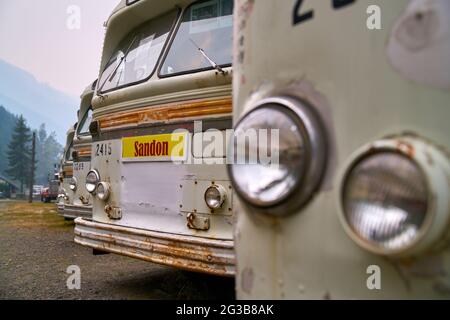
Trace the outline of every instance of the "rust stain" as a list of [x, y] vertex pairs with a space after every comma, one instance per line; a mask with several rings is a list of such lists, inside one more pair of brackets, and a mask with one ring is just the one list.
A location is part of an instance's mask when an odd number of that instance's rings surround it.
[[446, 278], [447, 274], [445, 268], [444, 260], [442, 255], [431, 255], [433, 256], [428, 256], [419, 260], [413, 260], [402, 262], [398, 264], [403, 270], [407, 275], [422, 278], [432, 278], [441, 276]]
[[232, 100], [230, 96], [226, 98], [209, 100], [200, 100], [183, 103], [179, 103], [149, 107], [134, 111], [125, 112], [104, 116], [98, 119], [101, 129], [112, 129], [125, 126], [137, 126], [142, 124], [188, 118], [216, 115], [222, 115], [231, 114], [232, 110]]
[[413, 146], [411, 144], [404, 141], [398, 141], [396, 146], [398, 150], [405, 152], [410, 158], [413, 158], [415, 155], [415, 150]]
[[[228, 242], [204, 239], [201, 243], [196, 239], [177, 237], [172, 239], [161, 234], [152, 232], [132, 232], [135, 230], [122, 227], [116, 227], [84, 221], [77, 221], [75, 229], [75, 242], [85, 246], [135, 258], [165, 265], [168, 265], [187, 270], [223, 276], [234, 276], [234, 271], [235, 259], [233, 250], [233, 246], [229, 246]], [[115, 229], [110, 232], [100, 232], [110, 229]], [[89, 228], [80, 230], [80, 227]]]

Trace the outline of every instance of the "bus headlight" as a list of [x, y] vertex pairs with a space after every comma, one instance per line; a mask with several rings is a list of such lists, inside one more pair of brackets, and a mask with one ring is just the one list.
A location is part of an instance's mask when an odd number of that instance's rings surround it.
[[425, 221], [428, 205], [428, 192], [425, 179], [419, 167], [412, 161], [401, 154], [390, 152], [380, 152], [361, 160], [350, 172], [345, 183], [343, 194], [343, 202], [346, 219], [351, 227], [361, 238], [378, 247], [391, 251], [405, 248], [415, 241]]
[[265, 99], [259, 103], [236, 124], [233, 151], [233, 164], [228, 167], [230, 177], [238, 195], [249, 205], [264, 213], [278, 216], [290, 214], [307, 202], [316, 190], [324, 173], [326, 154], [326, 144], [322, 126], [312, 107], [294, 98], [282, 96]]
[[221, 208], [226, 199], [226, 192], [225, 188], [219, 185], [213, 185], [207, 189], [204, 196], [207, 206], [211, 209], [217, 209]]
[[[363, 148], [353, 160], [342, 181], [341, 198], [342, 219], [347, 230], [353, 239], [364, 248], [375, 253], [390, 256], [413, 255], [424, 250], [437, 241], [444, 233], [442, 224], [448, 225], [449, 216], [448, 207], [448, 184], [439, 177], [448, 175], [448, 162], [440, 152], [429, 144], [421, 140], [405, 138], [401, 140], [382, 140]], [[447, 199], [443, 201], [434, 197], [436, 191]], [[434, 165], [430, 165], [431, 158]]]
[[105, 182], [99, 182], [97, 186], [97, 193], [96, 191], [97, 196], [100, 200], [105, 201], [109, 198], [110, 194], [110, 187], [109, 183]]
[[75, 192], [77, 188], [77, 179], [74, 177], [72, 177], [69, 182], [69, 188], [73, 191]]
[[90, 194], [95, 193], [97, 185], [100, 181], [100, 177], [98, 172], [96, 170], [92, 170], [87, 174], [86, 178], [86, 182], [85, 187], [86, 185], [86, 189]]

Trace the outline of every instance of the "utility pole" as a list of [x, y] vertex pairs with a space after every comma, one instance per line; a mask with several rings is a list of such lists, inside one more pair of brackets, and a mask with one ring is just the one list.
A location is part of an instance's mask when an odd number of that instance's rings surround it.
[[37, 133], [33, 132], [32, 143], [32, 149], [30, 175], [29, 197], [29, 203], [32, 203], [33, 201], [33, 190], [35, 171], [35, 166], [36, 138], [36, 134]]

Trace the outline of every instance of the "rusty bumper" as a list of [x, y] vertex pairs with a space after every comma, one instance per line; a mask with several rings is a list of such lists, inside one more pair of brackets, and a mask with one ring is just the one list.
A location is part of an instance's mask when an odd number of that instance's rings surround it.
[[90, 218], [92, 217], [92, 206], [78, 206], [74, 205], [62, 204], [63, 205], [58, 204], [58, 213], [62, 216], [67, 219], [75, 219], [79, 217]]
[[234, 242], [230, 240], [219, 240], [172, 234], [105, 224], [78, 217], [75, 221], [75, 242], [81, 245], [102, 251], [114, 253], [160, 264], [187, 270], [222, 276], [235, 276], [235, 263]]

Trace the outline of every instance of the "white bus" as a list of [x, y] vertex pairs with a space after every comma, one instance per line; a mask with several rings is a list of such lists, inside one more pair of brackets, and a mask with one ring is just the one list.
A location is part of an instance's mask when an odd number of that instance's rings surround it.
[[[229, 166], [230, 177], [236, 194], [237, 217], [235, 239], [237, 265], [236, 278], [237, 297], [241, 299], [373, 299], [450, 298], [450, 252], [449, 248], [450, 216], [450, 125], [450, 1], [369, 0], [275, 1], [236, 0], [235, 7], [233, 101], [236, 136], [251, 130], [279, 130], [279, 144], [270, 150], [280, 156], [272, 163], [242, 163]], [[247, 150], [248, 158], [258, 155], [261, 141], [248, 147], [244, 139], [236, 139], [237, 146]]]
[[[87, 247], [188, 270], [223, 276], [233, 276], [235, 271], [233, 228], [234, 217], [233, 192], [228, 177], [224, 160], [226, 156], [225, 148], [209, 154], [204, 143], [207, 129], [217, 129], [221, 136], [232, 127], [231, 66], [232, 60], [233, 0], [188, 1], [182, 0], [157, 1], [141, 0], [137, 1], [122, 1], [107, 22], [100, 74], [92, 104], [94, 117], [89, 129], [93, 138], [91, 168], [86, 178], [86, 188], [93, 197], [93, 219], [76, 218], [75, 242]], [[204, 164], [209, 159], [217, 164]]]
[[87, 87], [81, 96], [81, 103], [78, 112], [78, 123], [74, 133], [73, 148], [71, 156], [73, 160], [73, 175], [69, 181], [67, 192], [72, 200], [64, 206], [64, 217], [72, 219], [79, 217], [92, 217], [92, 210], [93, 196], [86, 190], [85, 183], [86, 176], [90, 169], [91, 161], [91, 148], [92, 138], [90, 134], [89, 127], [91, 123], [93, 110], [91, 104], [96, 84], [96, 81]]
[[72, 156], [73, 146], [73, 140], [76, 124], [74, 126], [70, 127], [66, 134], [66, 143], [60, 162], [58, 175], [60, 184], [59, 185], [58, 195], [56, 204], [58, 214], [64, 217], [65, 211], [65, 205], [73, 202], [73, 195], [68, 191], [70, 190], [69, 183], [71, 181], [73, 174], [73, 160]]

